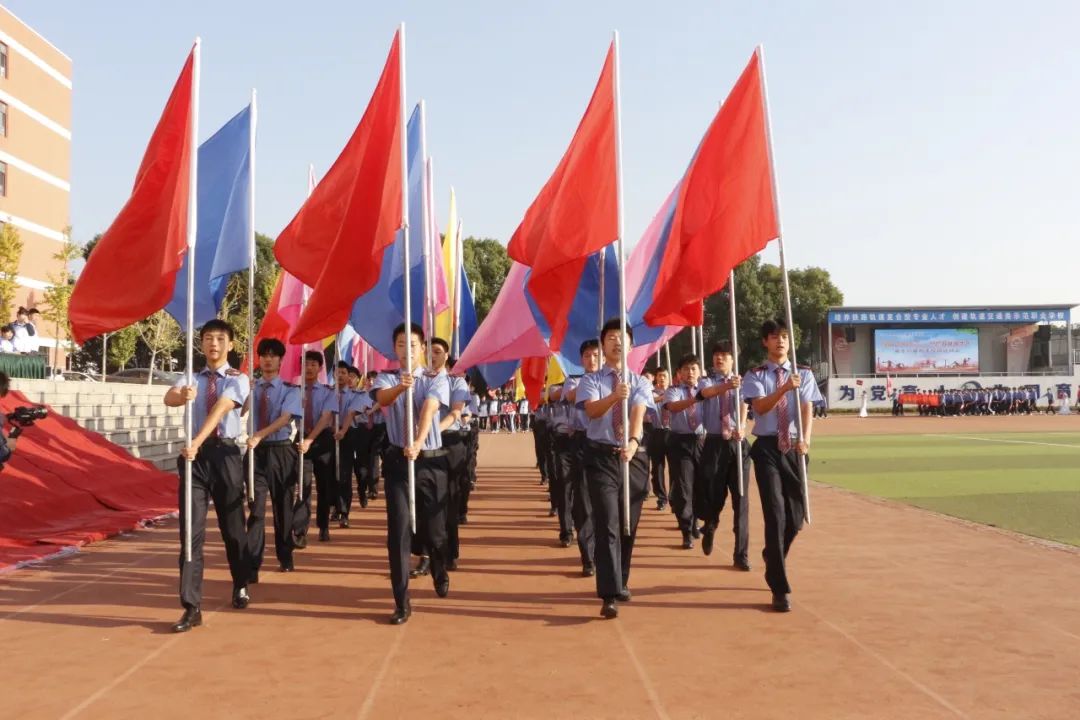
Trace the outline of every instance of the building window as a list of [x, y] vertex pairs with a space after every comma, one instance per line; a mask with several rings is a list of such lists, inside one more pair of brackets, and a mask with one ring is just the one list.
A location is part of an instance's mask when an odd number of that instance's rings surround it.
[[7, 137], [8, 133], [8, 104], [0, 101], [0, 137]]
[[8, 46], [4, 43], [0, 43], [0, 78], [8, 78]]
[[0, 197], [6, 197], [7, 163], [4, 162], [0, 162]]

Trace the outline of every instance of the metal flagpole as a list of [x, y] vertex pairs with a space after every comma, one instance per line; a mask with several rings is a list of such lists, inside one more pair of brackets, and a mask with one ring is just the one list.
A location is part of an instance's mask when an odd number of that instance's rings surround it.
[[667, 369], [668, 370], [669, 380], [673, 378], [673, 372], [671, 356], [670, 349], [670, 341], [664, 343], [664, 350]]
[[[438, 241], [438, 230], [435, 223], [433, 169], [433, 158], [428, 156], [426, 166], [426, 176], [427, 206], [425, 216], [425, 226], [427, 231], [425, 236], [427, 285], [426, 290], [426, 307], [429, 330], [429, 339], [436, 334], [435, 318], [436, 294], [435, 290], [437, 286], [435, 263], [435, 252], [441, 252], [441, 247]], [[431, 368], [431, 347], [429, 343], [428, 350], [428, 367]]]
[[[736, 453], [736, 461], [740, 494], [745, 501], [746, 493], [742, 449], [743, 438], [742, 440], [743, 428], [741, 420], [742, 400], [740, 388], [735, 388], [735, 420], [737, 431], [739, 436], [738, 449]], [[729, 293], [731, 346], [733, 358], [733, 374], [739, 376], [739, 364], [735, 294], [735, 275], [733, 269], [729, 277]]]
[[690, 342], [691, 344], [691, 354], [697, 356], [697, 330], [695, 326], [691, 326], [688, 328], [691, 332]]
[[[248, 344], [249, 415], [248, 419], [249, 429], [248, 433], [249, 437], [255, 434], [254, 370], [255, 358], [254, 302], [256, 261], [255, 218], [255, 140], [257, 120], [256, 90], [252, 88], [251, 95], [249, 138], [249, 214], [248, 243], [249, 255], [247, 324]], [[247, 477], [247, 493], [249, 502], [255, 502], [254, 457], [252, 453], [249, 457]]]
[[[410, 239], [408, 183], [408, 151], [406, 135], [407, 117], [405, 96], [406, 78], [405, 23], [399, 25], [400, 60], [401, 126], [402, 199], [402, 224], [404, 259], [404, 314], [407, 351], [405, 372], [411, 377], [413, 373], [411, 306]], [[415, 464], [411, 457], [408, 461], [408, 496], [410, 520], [412, 532], [416, 532]], [[402, 438], [404, 443], [411, 445], [413, 441], [411, 434], [415, 432], [414, 425], [414, 388], [410, 385], [406, 392], [405, 418], [406, 422], [405, 433], [411, 436]], [[421, 102], [421, 120], [423, 128], [423, 102]]]
[[335, 430], [335, 481], [340, 481], [341, 465], [341, 455], [340, 440], [337, 436], [341, 429], [342, 401], [343, 394], [341, 386], [337, 376], [338, 368], [336, 364], [342, 360], [341, 347], [341, 333], [339, 332], [335, 338], [335, 353], [334, 382], [336, 397]]
[[[789, 278], [787, 268], [780, 209], [778, 183], [775, 169], [772, 134], [769, 109], [764, 53], [763, 45], [759, 45], [756, 50], [760, 66], [768, 155], [771, 169], [772, 191], [778, 231], [778, 241], [787, 323], [790, 335], [789, 359], [793, 374], [799, 372], [796, 360], [795, 338]], [[803, 487], [805, 518], [807, 524], [811, 524], [811, 514], [808, 479], [805, 456], [798, 452], [800, 477]], [[795, 400], [795, 415], [798, 440], [800, 444], [804, 441], [804, 431], [801, 408], [801, 392], [797, 390], [794, 394]]]
[[[193, 375], [194, 349], [194, 279], [195, 248], [197, 233], [197, 153], [201, 39], [197, 37], [194, 44], [193, 56], [192, 111], [190, 146], [188, 222], [187, 231], [188, 254], [187, 258], [186, 357], [186, 383], [189, 387], [195, 384]], [[192, 474], [191, 461], [186, 461], [184, 477], [184, 550], [186, 562], [192, 562]], [[185, 415], [185, 447], [190, 449], [193, 436], [193, 402], [188, 400]]]
[[[697, 327], [697, 331], [699, 334], [698, 350], [699, 354], [699, 360], [701, 367], [701, 373], [703, 377], [706, 373], [707, 368], [706, 363], [705, 345], [704, 336], [704, 319], [703, 324]], [[703, 319], [704, 317], [704, 306], [703, 308]]]
[[599, 295], [598, 310], [599, 314], [598, 321], [598, 332], [597, 339], [601, 346], [598, 350], [602, 356], [602, 342], [601, 331], [606, 320], [605, 313], [605, 276], [606, 254], [607, 248], [606, 246], [600, 250], [598, 255], [599, 271]]
[[[298, 384], [300, 389], [300, 411], [299, 432], [297, 438], [298, 444], [302, 443], [305, 437], [306, 399], [306, 379], [305, 375], [306, 361], [306, 353], [307, 343], [302, 343], [301, 350]], [[298, 506], [303, 501], [303, 488], [304, 454], [300, 453], [298, 457], [297, 488], [296, 502]], [[315, 176], [313, 164], [309, 164], [308, 187], [308, 199], [312, 194], [315, 187]], [[309, 292], [308, 286], [302, 285], [300, 316], [305, 310]]]
[[[620, 74], [619, 34], [616, 30], [613, 35], [614, 51], [614, 109], [616, 150], [617, 231], [616, 248], [619, 273], [618, 283], [619, 293], [619, 309], [622, 353], [621, 360], [622, 380], [623, 384], [629, 384], [628, 349], [626, 306], [624, 235], [624, 215], [622, 165], [621, 87]], [[623, 475], [623, 531], [626, 536], [631, 536], [629, 464], [624, 458], [622, 465]], [[622, 403], [623, 446], [627, 446], [629, 439], [629, 401]]]
[[102, 355], [101, 378], [102, 383], [106, 382], [107, 370], [107, 341], [109, 333], [104, 333], [102, 336]]

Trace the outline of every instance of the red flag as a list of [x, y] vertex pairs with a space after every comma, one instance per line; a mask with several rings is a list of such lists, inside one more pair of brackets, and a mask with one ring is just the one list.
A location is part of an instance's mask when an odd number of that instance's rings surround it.
[[700, 324], [702, 299], [719, 290], [727, 283], [730, 272], [737, 264], [757, 253], [780, 234], [773, 194], [772, 172], [759, 51], [755, 53], [711, 124], [682, 183], [668, 243], [659, 270], [653, 302], [644, 318], [651, 326]]
[[555, 171], [527, 211], [508, 246], [508, 253], [512, 259], [532, 268], [528, 289], [552, 331], [551, 348], [557, 350], [567, 329], [569, 312], [587, 256], [612, 243], [618, 233], [614, 85], [614, 43], [608, 52], [599, 81], [573, 139]]
[[94, 248], [73, 289], [68, 309], [74, 340], [80, 344], [92, 337], [124, 328], [162, 309], [173, 296], [175, 280], [187, 248], [188, 213], [190, 174], [193, 70], [195, 53], [192, 49], [151, 138], [136, 177], [132, 194], [118, 215]]
[[395, 37], [380, 78], [362, 119], [341, 154], [291, 222], [280, 234], [275, 245], [275, 255], [283, 267], [314, 290], [290, 337], [291, 343], [313, 342], [337, 333], [346, 325], [354, 300], [374, 286], [380, 274], [383, 249], [392, 243], [402, 221], [402, 190], [400, 32]]
[[526, 395], [531, 407], [535, 408], [539, 406], [545, 383], [549, 361], [548, 357], [533, 357], [523, 359], [520, 366], [522, 383], [525, 389]]

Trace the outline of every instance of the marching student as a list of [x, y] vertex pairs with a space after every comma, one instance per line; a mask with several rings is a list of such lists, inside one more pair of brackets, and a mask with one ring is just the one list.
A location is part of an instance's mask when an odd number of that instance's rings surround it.
[[[736, 403], [736, 390], [742, 386], [742, 379], [733, 373], [734, 361], [731, 344], [727, 342], [715, 343], [712, 349], [713, 371], [710, 376], [701, 380], [702, 412], [706, 432], [698, 475], [695, 480], [694, 514], [705, 524], [702, 530], [702, 548], [705, 555], [711, 555], [720, 516], [729, 494], [732, 500], [734, 541], [733, 566], [746, 572], [751, 569], [748, 557], [749, 538], [748, 517], [748, 500], [739, 487], [748, 487], [750, 468], [750, 446], [738, 429], [745, 427], [747, 410], [745, 403]], [[741, 453], [743, 478], [738, 475], [738, 457]]]
[[[568, 378], [562, 388], [568, 434], [557, 439], [557, 451], [561, 451], [561, 457], [557, 462], [556, 471], [561, 477], [563, 492], [562, 500], [569, 505], [569, 516], [576, 536], [582, 567], [582, 575], [586, 577], [595, 575], [595, 530], [593, 519], [592, 503], [584, 473], [584, 446], [589, 419], [580, 403], [581, 384], [585, 376]], [[586, 375], [600, 371], [600, 346], [598, 340], [588, 339], [579, 346], [580, 360]], [[564, 546], [570, 545], [564, 538]]]
[[300, 442], [300, 451], [303, 461], [303, 501], [294, 516], [294, 529], [296, 548], [304, 548], [307, 544], [306, 535], [310, 523], [312, 480], [313, 476], [316, 484], [316, 523], [319, 530], [319, 540], [323, 542], [329, 541], [329, 519], [331, 505], [336, 502], [337, 490], [337, 476], [334, 468], [332, 418], [336, 402], [335, 393], [331, 388], [317, 381], [325, 361], [322, 351], [306, 351], [304, 365], [304, 426], [305, 436]]
[[[368, 459], [368, 500], [373, 500], [378, 498], [378, 482], [382, 474], [382, 455], [385, 451], [388, 442], [385, 421], [385, 415], [380, 407], [374, 401], [370, 413], [370, 428], [371, 432]], [[379, 374], [379, 371], [368, 371], [365, 388], [369, 395]]]
[[656, 495], [657, 501], [656, 509], [661, 512], [668, 506], [668, 485], [666, 473], [667, 446], [669, 441], [671, 412], [662, 407], [664, 395], [670, 386], [670, 377], [666, 368], [658, 367], [654, 374], [654, 385], [652, 390], [654, 403], [646, 412], [646, 447], [649, 460], [652, 492]]
[[469, 436], [467, 425], [462, 421], [470, 395], [466, 380], [460, 376], [450, 376], [448, 370], [453, 368], [453, 360], [449, 358], [450, 346], [444, 339], [436, 337], [430, 340], [430, 355], [432, 364], [429, 374], [441, 374], [446, 376], [449, 386], [449, 405], [445, 407], [440, 406], [439, 427], [443, 448], [447, 451], [448, 489], [448, 504], [446, 514], [447, 554], [447, 570], [456, 570], [460, 555], [459, 522], [462, 497], [469, 492], [468, 456]]
[[299, 457], [297, 447], [292, 441], [293, 421], [302, 418], [299, 386], [284, 382], [280, 376], [280, 366], [286, 350], [282, 341], [275, 338], [262, 338], [256, 350], [259, 359], [260, 377], [256, 382], [244, 412], [254, 412], [255, 431], [248, 439], [245, 463], [254, 462], [255, 496], [247, 521], [247, 547], [251, 566], [250, 583], [257, 583], [265, 546], [265, 517], [266, 495], [270, 496], [274, 531], [275, 553], [281, 572], [290, 572], [294, 570], [292, 534], [295, 490]]
[[191, 402], [188, 411], [192, 413], [192, 428], [198, 428], [188, 447], [181, 449], [177, 464], [180, 481], [179, 503], [181, 542], [183, 546], [186, 512], [185, 465], [191, 462], [191, 561], [187, 561], [183, 547], [179, 556], [180, 578], [180, 600], [185, 612], [171, 627], [173, 632], [185, 632], [202, 624], [201, 607], [207, 511], [209, 504], [213, 502], [232, 578], [232, 603], [234, 608], [243, 609], [250, 603], [247, 587], [251, 569], [247, 556], [244, 505], [246, 493], [241, 449], [236, 442], [242, 431], [241, 408], [249, 397], [249, 378], [230, 367], [227, 358], [233, 346], [234, 331], [228, 323], [215, 319], [204, 324], [200, 331], [200, 345], [206, 360], [206, 367], [194, 376], [195, 384], [188, 386], [184, 377], [165, 393], [164, 402], [168, 407], [179, 407]]
[[357, 497], [361, 508], [367, 508], [369, 500], [369, 494], [372, 486], [371, 471], [371, 458], [374, 421], [373, 403], [365, 378], [357, 367], [349, 367], [349, 377], [351, 386], [354, 391], [354, 419], [350, 429], [351, 437], [353, 474], [356, 478]]
[[[408, 327], [403, 323], [393, 330], [393, 340], [396, 354], [402, 369], [399, 373], [381, 373], [376, 380], [371, 394], [387, 415], [388, 444], [383, 460], [387, 515], [387, 543], [395, 608], [389, 622], [395, 625], [406, 624], [412, 613], [408, 590], [409, 581], [408, 564], [411, 536], [411, 525], [408, 486], [408, 460], [414, 460], [417, 540], [430, 553], [431, 571], [436, 593], [440, 598], [448, 596], [450, 583], [447, 567], [446, 517], [448, 498], [448, 463], [436, 420], [439, 410], [450, 406], [450, 386], [446, 373], [428, 374], [423, 368], [424, 332], [416, 323]], [[407, 427], [407, 390], [412, 387], [414, 428]], [[405, 372], [411, 355], [414, 373]]]
[[[633, 341], [632, 330], [628, 327], [624, 337], [618, 318], [604, 323], [600, 336], [605, 363], [598, 371], [584, 376], [576, 392], [577, 404], [584, 409], [588, 420], [583, 454], [586, 482], [592, 507], [592, 519], [595, 536], [596, 594], [602, 599], [601, 616], [610, 619], [618, 616], [617, 601], [629, 601], [632, 596], [628, 586], [634, 544], [642, 503], [648, 491], [648, 475], [646, 454], [642, 446], [643, 421], [651, 390], [640, 375], [630, 372], [628, 384], [623, 382], [623, 357], [628, 354]], [[623, 462], [629, 463], [629, 535], [623, 534]], [[627, 406], [628, 440], [624, 443], [623, 403]]]
[[688, 354], [679, 360], [679, 383], [665, 391], [662, 408], [671, 414], [667, 456], [671, 478], [671, 505], [682, 534], [684, 549], [693, 549], [693, 540], [700, 536], [693, 510], [694, 481], [698, 471], [704, 434], [698, 403], [698, 386], [701, 369], [696, 355]]
[[352, 480], [356, 451], [355, 446], [356, 434], [353, 430], [354, 420], [360, 408], [359, 396], [353, 389], [353, 381], [350, 375], [350, 365], [342, 359], [337, 364], [335, 372], [336, 385], [332, 411], [331, 428], [337, 447], [334, 451], [337, 455], [335, 472], [337, 483], [333, 497], [333, 506], [340, 529], [350, 528], [349, 516], [352, 500]]
[[[766, 581], [773, 595], [772, 608], [780, 613], [790, 611], [790, 589], [786, 570], [786, 560], [791, 546], [804, 522], [806, 504], [800, 472], [800, 454], [809, 465], [808, 453], [813, 427], [811, 404], [820, 394], [811, 369], [800, 368], [795, 372], [788, 360], [790, 333], [785, 323], [780, 319], [763, 323], [759, 334], [768, 356], [765, 364], [750, 370], [743, 379], [743, 396], [751, 405], [755, 418], [753, 433], [756, 438], [751, 450], [762, 509], [765, 532], [764, 558], [766, 563]], [[795, 414], [796, 402], [800, 402], [803, 438], [799, 441]]]

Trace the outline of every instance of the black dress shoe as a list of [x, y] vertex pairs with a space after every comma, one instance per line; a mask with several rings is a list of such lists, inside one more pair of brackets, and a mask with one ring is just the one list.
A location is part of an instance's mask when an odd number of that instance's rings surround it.
[[320, 542], [327, 542], [330, 540], [330, 536], [328, 528], [321, 528], [319, 531], [319, 536], [318, 538]]
[[701, 531], [695, 522], [692, 528], [691, 534], [694, 539], [701, 539]]
[[236, 609], [244, 609], [248, 607], [250, 600], [246, 587], [234, 591], [232, 601], [232, 606]]
[[657, 508], [655, 508], [659, 511], [662, 511], [666, 509], [667, 505], [666, 501], [662, 500], [658, 500], [657, 503]]
[[368, 499], [370, 500], [376, 500], [378, 495], [377, 490], [371, 490], [368, 494]]
[[281, 564], [279, 570], [286, 573], [294, 571], [294, 565], [291, 561], [287, 563]]
[[556, 508], [553, 507], [549, 509], [548, 516], [550, 517], [554, 517], [558, 514], [556, 513], [558, 512]]
[[186, 608], [180, 620], [175, 623], [171, 626], [171, 630], [175, 633], [179, 633], [186, 632], [193, 628], [202, 625], [202, 620], [201, 611], [199, 607]]
[[447, 562], [446, 569], [449, 571], [456, 571], [458, 568], [458, 559], [452, 559]]
[[621, 593], [617, 596], [617, 600], [621, 602], [629, 602], [632, 598], [632, 594], [628, 587], [624, 587]]
[[736, 558], [733, 563], [734, 567], [742, 571], [747, 572], [751, 570], [751, 565], [746, 559]]
[[248, 585], [255, 584], [259, 584], [259, 574], [258, 570], [255, 570], [250, 573], [248, 580]]
[[461, 515], [459, 518], [459, 525], [467, 525], [468, 523], [468, 516], [466, 515]]
[[350, 523], [348, 515], [341, 515], [339, 519], [339, 527], [343, 529], [350, 528]]
[[683, 531], [683, 543], [682, 545], [683, 549], [692, 549], [694, 546], [693, 540], [689, 531]]
[[572, 536], [564, 536], [560, 538], [560, 544], [563, 548], [567, 548], [571, 546], [572, 542]]
[[339, 511], [335, 508], [330, 511], [330, 518], [329, 516], [330, 521], [333, 521], [338, 520], [339, 516]]
[[426, 556], [422, 556], [416, 567], [410, 571], [410, 577], [414, 578], [426, 575], [429, 573], [430, 567], [430, 559]]
[[706, 526], [703, 531], [702, 544], [702, 548], [704, 555], [708, 556], [712, 554], [714, 542], [715, 530], [710, 526]]
[[781, 593], [774, 593], [773, 596], [771, 606], [774, 611], [779, 612], [789, 612], [791, 609], [790, 602], [787, 594]]
[[368, 496], [365, 494], [361, 494], [359, 498], [360, 505], [362, 509], [367, 508], [368, 504]]
[[600, 612], [601, 616], [607, 619], [613, 619], [618, 617], [618, 610], [615, 599], [605, 599]]
[[302, 549], [306, 548], [307, 544], [306, 533], [302, 534], [294, 534], [294, 547], [297, 549]]
[[393, 625], [401, 625], [407, 622], [411, 614], [411, 604], [407, 604], [403, 607], [398, 607], [392, 615], [389, 622]]
[[582, 570], [582, 575], [585, 577], [590, 577], [595, 576], [595, 567], [593, 563], [584, 563]]
[[444, 598], [448, 596], [450, 587], [450, 579], [448, 575], [445, 575], [443, 579], [434, 583], [434, 589], [439, 598]]

